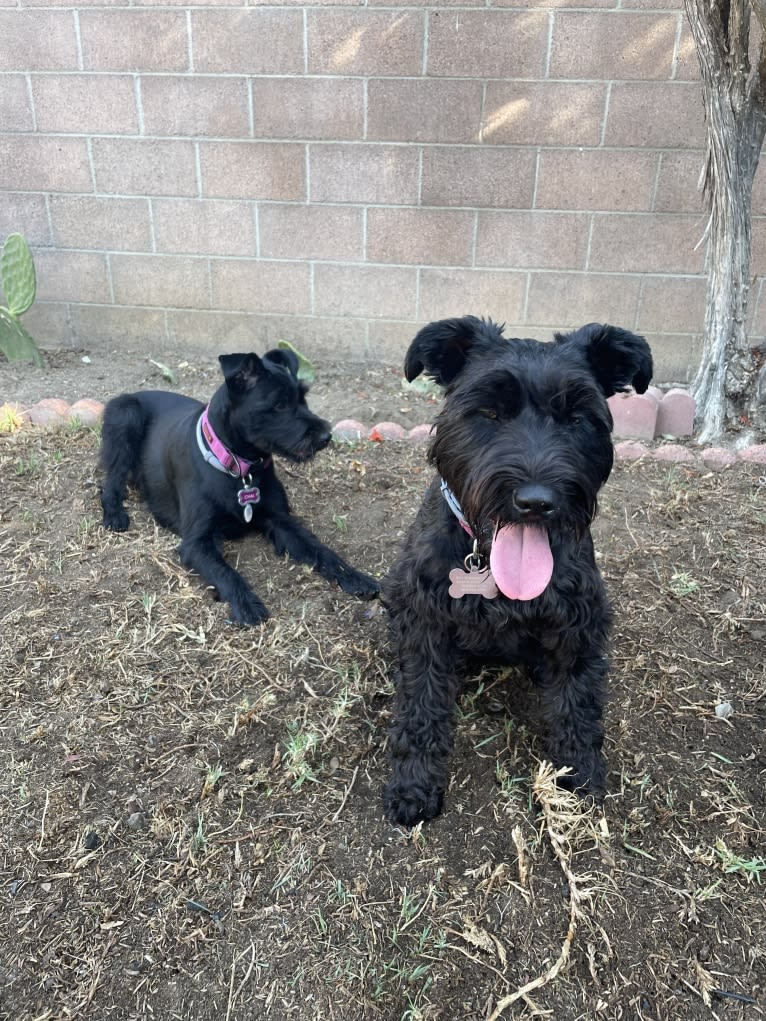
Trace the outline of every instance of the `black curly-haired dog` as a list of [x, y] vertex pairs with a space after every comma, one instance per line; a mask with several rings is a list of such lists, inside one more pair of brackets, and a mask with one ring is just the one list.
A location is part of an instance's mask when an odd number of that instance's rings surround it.
[[320, 541], [291, 513], [285, 491], [274, 472], [273, 453], [295, 462], [307, 461], [331, 441], [330, 425], [308, 409], [305, 387], [298, 379], [298, 361], [293, 351], [276, 349], [260, 357], [256, 353], [220, 355], [219, 360], [225, 380], [207, 405], [189, 397], [165, 391], [145, 391], [117, 396], [106, 405], [102, 427], [101, 466], [105, 474], [101, 495], [104, 527], [118, 532], [127, 529], [130, 520], [124, 506], [127, 482], [134, 483], [158, 522], [181, 536], [178, 553], [183, 564], [199, 574], [229, 606], [233, 622], [254, 626], [269, 617], [265, 606], [240, 574], [225, 561], [221, 548], [223, 539], [236, 539], [253, 530], [266, 536], [279, 554], [310, 565], [325, 579], [337, 582], [344, 591], [368, 599], [378, 592], [378, 582], [352, 567]]
[[630, 386], [644, 393], [652, 375], [652, 356], [645, 339], [617, 327], [592, 323], [551, 343], [504, 338], [499, 325], [470, 316], [433, 323], [420, 330], [407, 352], [404, 371], [409, 381], [424, 371], [447, 390], [428, 455], [440, 475], [429, 488], [399, 558], [383, 585], [383, 599], [390, 612], [399, 661], [395, 716], [390, 735], [391, 777], [384, 794], [385, 811], [393, 822], [409, 825], [438, 816], [448, 784], [454, 710], [464, 662], [475, 658], [526, 665], [540, 693], [545, 755], [558, 767], [572, 767], [565, 785], [599, 799], [605, 788], [602, 719], [611, 610], [595, 560], [589, 526], [597, 508], [597, 494], [613, 467], [612, 418], [605, 398]]

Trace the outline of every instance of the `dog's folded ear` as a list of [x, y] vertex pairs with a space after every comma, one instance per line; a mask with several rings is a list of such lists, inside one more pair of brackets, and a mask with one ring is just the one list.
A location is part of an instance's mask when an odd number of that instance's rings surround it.
[[590, 369], [607, 397], [633, 386], [638, 393], [645, 393], [652, 378], [653, 364], [651, 350], [645, 338], [618, 327], [596, 323], [591, 323], [569, 334], [556, 334], [556, 343], [576, 344], [584, 348]]
[[255, 386], [263, 372], [263, 368], [261, 360], [257, 354], [251, 352], [246, 354], [228, 354], [219, 356], [219, 361], [227, 388], [232, 392], [240, 392], [249, 390]]
[[294, 352], [288, 349], [271, 349], [264, 356], [264, 360], [281, 367], [286, 370], [296, 379], [298, 378], [299, 364], [298, 358]]
[[472, 349], [480, 344], [484, 346], [504, 340], [501, 327], [491, 321], [469, 316], [433, 322], [422, 328], [414, 338], [406, 354], [404, 368], [406, 379], [411, 381], [424, 371], [440, 385], [447, 386], [461, 372]]

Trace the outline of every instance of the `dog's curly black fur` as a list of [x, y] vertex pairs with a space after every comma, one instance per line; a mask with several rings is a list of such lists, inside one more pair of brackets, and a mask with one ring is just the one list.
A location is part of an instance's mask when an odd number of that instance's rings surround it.
[[597, 507], [597, 494], [612, 469], [611, 415], [605, 398], [632, 385], [645, 392], [652, 374], [652, 355], [645, 340], [619, 328], [592, 323], [551, 343], [505, 339], [498, 324], [469, 316], [430, 324], [417, 334], [406, 356], [405, 374], [411, 380], [424, 371], [447, 390], [428, 456], [458, 501], [482, 555], [487, 556], [496, 528], [522, 521], [546, 528], [553, 561], [553, 575], [541, 594], [528, 599], [471, 595], [456, 599], [449, 595], [449, 574], [471, 552], [473, 540], [443, 497], [438, 478], [430, 487], [399, 558], [382, 588], [398, 647], [397, 705], [389, 742], [393, 772], [383, 798], [389, 819], [409, 826], [439, 814], [448, 782], [454, 710], [462, 667], [468, 657], [526, 665], [540, 692], [545, 754], [557, 766], [572, 767], [566, 786], [599, 798], [605, 789], [602, 718], [611, 609], [595, 559], [589, 526]]

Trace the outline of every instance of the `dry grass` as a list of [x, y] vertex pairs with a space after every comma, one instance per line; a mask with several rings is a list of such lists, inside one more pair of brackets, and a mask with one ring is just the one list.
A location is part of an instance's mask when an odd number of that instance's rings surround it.
[[[443, 818], [409, 834], [386, 824], [380, 808], [391, 685], [385, 620], [300, 567], [279, 561], [256, 540], [229, 549], [274, 614], [262, 629], [243, 631], [226, 624], [226, 612], [176, 562], [173, 539], [136, 508], [132, 530], [118, 537], [100, 529], [93, 465], [97, 438], [89, 432], [0, 437], [3, 483], [0, 592], [2, 879], [6, 907], [0, 916], [0, 1017], [20, 1021], [73, 1018], [243, 1021], [252, 1017], [402, 1021], [511, 1017], [675, 1019], [762, 1017], [766, 983], [764, 797], [766, 489], [744, 465], [719, 477], [649, 465], [618, 469], [604, 494], [596, 541], [618, 615], [608, 733], [611, 790], [602, 818], [573, 810], [536, 766], [532, 700], [525, 682], [514, 674], [487, 671], [469, 685], [461, 703], [452, 786]], [[362, 447], [326, 452], [310, 467], [286, 474], [295, 505], [319, 534], [366, 570], [382, 571], [390, 561], [426, 482], [421, 451]], [[727, 701], [734, 712], [720, 719], [715, 707]]]

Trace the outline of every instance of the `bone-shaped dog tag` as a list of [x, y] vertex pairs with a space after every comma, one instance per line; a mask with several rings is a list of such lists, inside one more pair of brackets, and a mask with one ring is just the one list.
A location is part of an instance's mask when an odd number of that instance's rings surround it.
[[466, 595], [476, 594], [488, 599], [494, 599], [500, 592], [488, 567], [484, 569], [473, 567], [468, 571], [458, 568], [451, 570], [449, 574], [450, 582], [449, 595], [453, 598], [459, 599]]
[[260, 502], [260, 491], [258, 487], [252, 486], [244, 486], [237, 494], [239, 503], [243, 510], [243, 516], [246, 523], [250, 523], [253, 516], [253, 506]]

